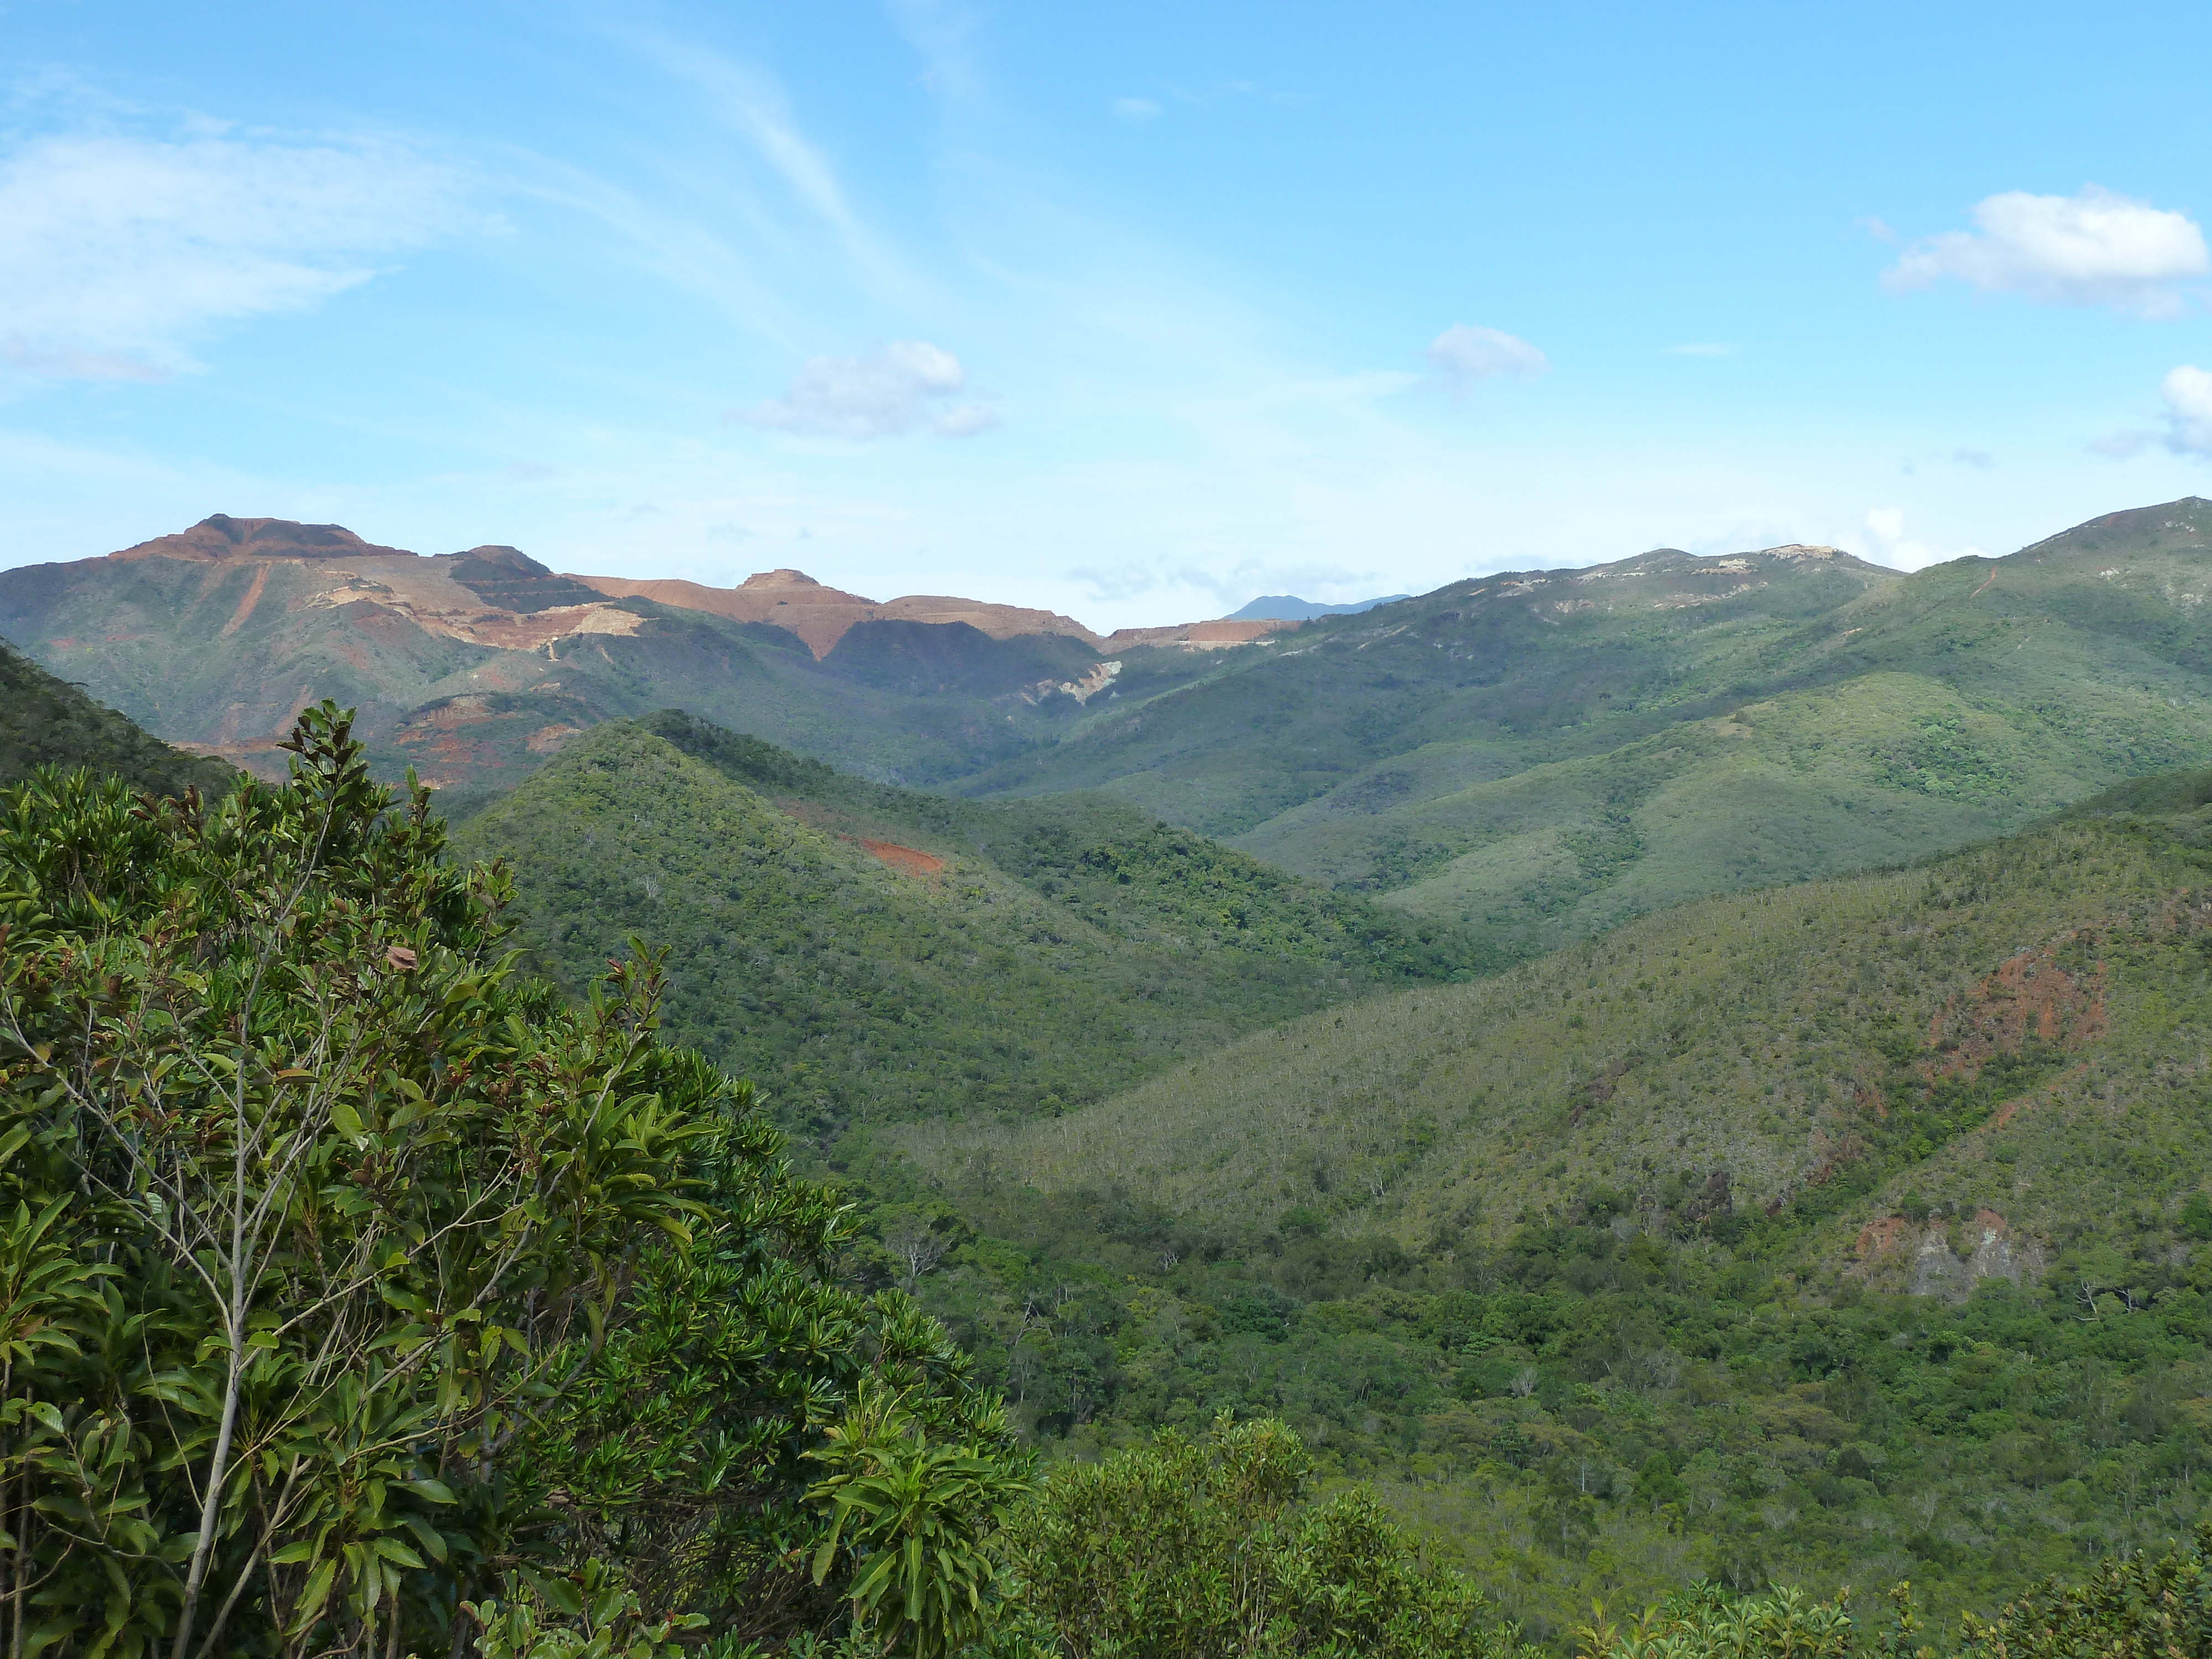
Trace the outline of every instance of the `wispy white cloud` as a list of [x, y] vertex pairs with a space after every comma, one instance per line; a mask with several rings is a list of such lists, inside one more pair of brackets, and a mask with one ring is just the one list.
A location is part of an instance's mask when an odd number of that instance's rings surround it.
[[986, 82], [981, 62], [981, 40], [984, 21], [974, 9], [956, 0], [888, 0], [888, 10], [897, 29], [925, 63], [924, 82], [939, 97], [951, 102], [972, 102], [983, 95]]
[[1113, 100], [1110, 106], [1111, 112], [1121, 119], [1135, 123], [1149, 122], [1163, 113], [1163, 106], [1154, 100], [1139, 96], [1123, 96]]
[[1945, 233], [1910, 246], [1882, 276], [1885, 285], [1895, 291], [1920, 290], [1952, 279], [1986, 292], [2015, 292], [2045, 303], [2103, 305], [2148, 319], [2174, 318], [2187, 309], [2186, 283], [2212, 273], [2212, 258], [2200, 228], [2185, 216], [2090, 185], [2070, 198], [2011, 191], [1986, 198], [1971, 210], [1978, 229]]
[[1424, 355], [1435, 371], [1455, 392], [1462, 392], [1482, 380], [1502, 377], [1530, 378], [1547, 373], [1550, 366], [1545, 353], [1532, 344], [1513, 335], [1492, 328], [1455, 324], [1441, 332], [1426, 348]]
[[996, 415], [985, 405], [953, 401], [965, 386], [965, 369], [953, 353], [927, 342], [902, 340], [853, 356], [817, 356], [803, 365], [784, 395], [729, 416], [733, 422], [768, 429], [861, 441], [905, 434], [926, 428], [945, 437], [969, 437], [997, 425]]
[[6, 331], [5, 361], [21, 374], [46, 379], [153, 380], [196, 367], [188, 347], [219, 326], [260, 315], [306, 310], [379, 274], [380, 261], [427, 243], [460, 223], [465, 183], [455, 171], [394, 143], [367, 140], [301, 143], [254, 137], [193, 137], [178, 140], [102, 135], [46, 137], [13, 147], [0, 161], [0, 327]]
[[65, 349], [41, 349], [32, 346], [19, 336], [0, 343], [0, 358], [24, 374], [35, 379], [128, 381], [151, 385], [170, 379], [170, 371], [163, 366], [124, 354]]
[[2126, 459], [2141, 453], [2158, 441], [2158, 434], [2154, 432], [2139, 429], [2126, 429], [2102, 435], [2090, 441], [2086, 447], [2089, 452], [2111, 459]]
[[[672, 81], [696, 88], [720, 124], [739, 137], [802, 212], [832, 234], [855, 270], [881, 295], [910, 300], [924, 285], [911, 266], [856, 208], [829, 152], [805, 131], [780, 80], [755, 64], [726, 56], [691, 39], [680, 40], [652, 30], [617, 31], [614, 36]], [[936, 9], [925, 6], [913, 9], [918, 24]]]
[[1732, 344], [1723, 343], [1706, 342], [1679, 344], [1663, 349], [1666, 355], [1705, 358], [1719, 358], [1735, 355], [1737, 348]]
[[1916, 570], [1929, 565], [1968, 556], [1988, 556], [1979, 547], [1970, 544], [1948, 548], [1911, 538], [1906, 534], [1905, 512], [1899, 507], [1870, 509], [1863, 517], [1863, 528], [1875, 547], [1874, 561], [1902, 570]]

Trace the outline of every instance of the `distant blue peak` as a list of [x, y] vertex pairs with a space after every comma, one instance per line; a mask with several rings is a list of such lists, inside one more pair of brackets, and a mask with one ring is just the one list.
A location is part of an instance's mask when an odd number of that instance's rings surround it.
[[1260, 596], [1230, 615], [1227, 620], [1265, 620], [1309, 621], [1332, 615], [1354, 614], [1411, 597], [1405, 594], [1393, 594], [1357, 602], [1324, 605], [1287, 595]]

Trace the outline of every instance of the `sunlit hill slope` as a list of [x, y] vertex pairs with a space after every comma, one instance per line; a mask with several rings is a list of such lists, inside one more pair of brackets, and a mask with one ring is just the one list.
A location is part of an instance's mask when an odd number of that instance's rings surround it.
[[677, 713], [600, 726], [456, 833], [462, 853], [512, 858], [529, 939], [556, 975], [579, 987], [634, 934], [672, 950], [673, 1032], [769, 1090], [787, 1117], [826, 1129], [857, 1117], [984, 1112], [1028, 1115], [1089, 1099], [1251, 1030], [1382, 988], [1448, 980], [1492, 964], [1455, 927], [1413, 920], [1292, 876], [1101, 797], [1001, 803], [952, 801], [875, 785]]
[[1206, 679], [1130, 708], [1126, 701], [1051, 748], [1019, 757], [961, 787], [1003, 793], [1101, 787], [1295, 870], [1477, 927], [1507, 945], [1564, 945], [1629, 916], [1708, 894], [1869, 867], [1981, 839], [2143, 771], [2212, 761], [2211, 503], [2193, 498], [2101, 518], [2002, 559], [1966, 559], [1905, 576], [1823, 548], [1786, 548], [1718, 559], [1663, 551], [1607, 566], [1472, 580], [1358, 617], [1322, 619], [1270, 650], [1224, 659]]
[[1869, 1273], [1900, 1285], [1962, 1291], [1978, 1274], [2017, 1275], [2095, 1216], [2179, 1203], [2212, 1169], [2201, 1079], [2212, 1058], [2212, 865], [2203, 851], [2212, 779], [2168, 781], [2160, 815], [2113, 816], [2102, 810], [1905, 870], [1705, 901], [1656, 915], [1485, 982], [1403, 993], [1309, 1016], [1048, 1124], [912, 1127], [902, 1139], [927, 1164], [954, 1178], [976, 1158], [1045, 1192], [1111, 1183], [1212, 1224], [1279, 1231], [1293, 1215], [1346, 1235], [1382, 1231], [1423, 1254], [1505, 1238], [1522, 1224], [1605, 1211], [1662, 1231], [1727, 1212], [1735, 1224], [1802, 1235], [1785, 1254], [1811, 1288]]

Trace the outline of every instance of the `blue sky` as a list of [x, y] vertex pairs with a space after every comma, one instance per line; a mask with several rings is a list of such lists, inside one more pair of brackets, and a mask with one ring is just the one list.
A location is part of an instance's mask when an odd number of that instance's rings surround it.
[[1504, 568], [1588, 563], [1668, 544], [1702, 552], [1819, 539], [1899, 565], [2014, 548], [2102, 511], [2212, 490], [2212, 272], [2204, 240], [2212, 115], [2187, 70], [2212, 46], [2212, 13], [2168, 5], [1466, 6], [811, 1], [804, 6], [15, 3], [0, 24], [0, 565], [90, 556], [222, 512], [329, 520], [424, 552], [506, 541], [565, 569], [726, 581], [782, 565], [872, 596], [949, 592], [1054, 607], [1102, 628], [1218, 614], [1262, 592], [1347, 599]]

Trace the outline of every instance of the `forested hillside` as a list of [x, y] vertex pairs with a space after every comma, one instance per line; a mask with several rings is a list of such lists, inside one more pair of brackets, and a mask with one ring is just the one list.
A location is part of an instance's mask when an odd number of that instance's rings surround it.
[[[112, 774], [44, 767], [0, 805], [0, 1654], [68, 1659], [173, 1654], [368, 1659], [436, 1652], [499, 1659], [760, 1659], [768, 1652], [928, 1656], [1152, 1651], [1163, 1635], [1282, 1655], [1524, 1659], [1517, 1634], [1475, 1584], [1430, 1562], [1369, 1494], [1316, 1492], [1311, 1458], [1280, 1423], [1229, 1421], [1041, 1485], [972, 1360], [900, 1289], [854, 1284], [879, 1256], [837, 1193], [795, 1177], [750, 1088], [659, 1038], [666, 981], [653, 956], [610, 962], [573, 1005], [513, 966], [508, 871], [451, 860], [425, 789], [401, 802], [374, 782], [349, 717], [325, 703], [296, 724], [288, 783], [149, 804]], [[118, 734], [97, 724], [46, 734], [98, 760]]]
[[[2168, 1125], [2172, 1078], [2188, 1075], [2212, 1036], [2200, 939], [2212, 917], [2212, 888], [2196, 848], [2175, 838], [2086, 817], [1902, 871], [1683, 906], [1484, 982], [1372, 1000], [1261, 1033], [1104, 1104], [1045, 1125], [906, 1132], [941, 1167], [988, 1146], [1008, 1171], [1048, 1189], [1110, 1177], [1176, 1209], [1266, 1229], [1294, 1206], [1318, 1210], [1330, 1225], [1389, 1233], [1411, 1246], [1464, 1235], [1498, 1243], [1516, 1225], [1569, 1212], [1601, 1188], [1637, 1210], [1695, 1201], [1708, 1172], [1725, 1167], [1736, 1204], [1834, 1212], [1846, 1234], [1875, 1218], [1873, 1182], [1909, 1166], [1917, 1191], [1967, 1212], [1987, 1201], [2043, 1232], [2079, 1210], [2086, 1148], [2111, 1147], [2111, 1114], [2129, 1115], [2130, 1156], [2148, 1156], [2169, 1129], [2184, 1149], [2199, 1132], [2193, 1115]], [[2009, 1164], [1994, 1167], [1974, 1131], [2002, 1103]], [[2169, 1179], [2193, 1183], [2197, 1165], [2184, 1162]], [[2143, 1192], [2140, 1171], [2120, 1177], [2126, 1192]]]
[[1253, 1030], [1383, 988], [1463, 977], [1491, 963], [1456, 928], [1415, 922], [1297, 878], [1100, 797], [1009, 803], [954, 802], [862, 782], [783, 750], [678, 714], [602, 726], [459, 830], [456, 841], [471, 856], [508, 855], [529, 936], [550, 971], [579, 987], [633, 933], [673, 949], [670, 1018], [687, 1041], [770, 1091], [787, 1121], [821, 1138], [860, 1119], [1049, 1115]]
[[97, 773], [120, 777], [133, 788], [165, 795], [180, 794], [190, 786], [213, 793], [228, 787], [237, 775], [223, 763], [189, 755], [151, 737], [125, 717], [94, 702], [80, 689], [58, 679], [0, 640], [0, 788], [20, 782], [41, 765], [82, 766]]
[[[0, 828], [11, 904], [3, 1098], [43, 1151], [10, 1168], [32, 1295], [11, 1401], [76, 1405], [12, 1446], [18, 1534], [53, 1573], [36, 1629], [71, 1654], [102, 1627], [167, 1639], [182, 1605], [149, 1543], [190, 1565], [182, 1476], [204, 1468], [225, 1388], [239, 1386], [246, 1446], [295, 1445], [287, 1485], [250, 1462], [235, 1503], [264, 1506], [276, 1561], [216, 1546], [198, 1622], [262, 1652], [364, 1651], [398, 1629], [538, 1659], [599, 1637], [736, 1655], [757, 1638], [920, 1642], [910, 1605], [953, 1634], [1078, 1650], [1103, 1632], [1150, 1654], [1164, 1629], [1233, 1632], [1261, 1601], [1283, 1611], [1266, 1652], [1516, 1656], [1520, 1636], [1640, 1659], [1643, 1638], [1589, 1612], [1660, 1602], [1680, 1654], [1893, 1651], [1808, 1601], [1746, 1600], [1773, 1580], [1826, 1594], [1909, 1578], [1939, 1645], [1991, 1657], [2056, 1632], [2117, 1641], [2137, 1595], [2202, 1581], [2201, 1557], [2110, 1565], [2196, 1522], [2212, 1426], [2212, 1162], [2203, 1087], [2212, 1015], [2212, 772], [2140, 779], [2026, 835], [1900, 871], [1696, 903], [1487, 978], [1464, 946], [1103, 799], [951, 802], [866, 783], [681, 715], [605, 726], [462, 832], [469, 845], [522, 850], [515, 907], [534, 953], [580, 991], [629, 927], [672, 947], [667, 987], [634, 968], [574, 1014], [495, 965], [509, 875], [447, 867], [423, 809], [390, 817], [328, 710], [303, 729], [305, 777], [198, 816], [134, 811], [118, 786], [42, 783]], [[202, 935], [234, 977], [263, 949], [323, 963], [257, 994], [256, 1119], [210, 1094], [161, 1133], [98, 1142], [101, 1171], [145, 1157], [218, 1197], [234, 1133], [354, 1160], [332, 1191], [395, 1194], [432, 1218], [451, 1190], [629, 1158], [628, 1175], [551, 1186], [514, 1216], [525, 1256], [440, 1267], [392, 1255], [379, 1310], [276, 1322], [370, 1233], [376, 1204], [340, 1229], [276, 1164], [250, 1181], [272, 1203], [262, 1326], [202, 1304], [159, 1264], [189, 1243], [162, 1208], [117, 1210], [165, 1310], [156, 1364], [199, 1377], [83, 1531], [41, 1520], [132, 1389], [134, 1281], [102, 1289], [86, 1217], [67, 1211], [64, 1073], [103, 1124], [111, 1051], [140, 1068], [220, 1045], [232, 991], [201, 985]], [[480, 1407], [566, 1367], [565, 1405], [465, 1485], [378, 1449], [410, 1496], [306, 1530], [359, 1473], [333, 1410], [447, 1410], [406, 1367], [325, 1408], [315, 1368], [363, 1344], [419, 1342], [407, 1310], [517, 1294], [502, 1273], [566, 1275], [559, 1316], [517, 1313], [510, 1357], [440, 1360], [466, 1383], [441, 1433], [481, 1436]], [[751, 1102], [647, 1039], [660, 1018], [769, 1085], [836, 1194], [797, 1181]], [[644, 1250], [634, 1280], [561, 1254], [583, 1226], [714, 1228], [711, 1250]], [[692, 1466], [735, 1411], [766, 1508], [720, 1507]], [[953, 1553], [912, 1581], [874, 1493], [905, 1480]], [[788, 1362], [696, 1311], [739, 1297], [761, 1321], [817, 1321]], [[2105, 1586], [2024, 1601], [1989, 1632], [1965, 1625], [2050, 1571]], [[707, 1516], [715, 1540], [672, 1556], [623, 1541]], [[837, 1518], [815, 1592], [785, 1546]], [[1088, 1108], [1045, 1085], [1093, 1073], [1136, 1086]], [[620, 1097], [627, 1128], [573, 1138], [565, 1116]], [[894, 1408], [864, 1382], [888, 1354], [910, 1393]], [[590, 1219], [590, 1194], [622, 1189], [624, 1219]], [[132, 1017], [149, 995], [187, 1018], [176, 1028]], [[839, 1420], [790, 1401], [842, 1390]]]
[[1609, 565], [1474, 579], [1361, 616], [1318, 621], [1267, 652], [1232, 656], [1205, 679], [1134, 708], [1126, 700], [1062, 739], [961, 785], [981, 793], [1103, 788], [1295, 870], [1477, 927], [1502, 945], [1564, 945], [1635, 915], [1706, 895], [1870, 867], [1983, 839], [2142, 772], [2212, 761], [2211, 503], [2194, 498], [2099, 519], [2002, 559], [1964, 559], [1904, 576], [1826, 549], [1789, 548], [1717, 559], [1663, 551]]
[[945, 1252], [922, 1290], [1042, 1436], [1083, 1447], [1228, 1407], [1281, 1413], [1340, 1472], [1376, 1478], [1541, 1632], [1561, 1632], [1593, 1595], [1642, 1603], [1698, 1575], [1750, 1590], [1772, 1577], [1826, 1589], [1912, 1577], [1938, 1611], [1984, 1604], [2033, 1577], [2173, 1534], [2198, 1514], [2212, 1386], [2212, 1134], [2203, 1079], [2212, 1054], [2211, 778], [2148, 780], [2025, 836], [1902, 871], [1686, 906], [1481, 983], [1403, 993], [1310, 1016], [1049, 1124], [899, 1130], [933, 1177], [859, 1152], [888, 1238], [930, 1215]]

